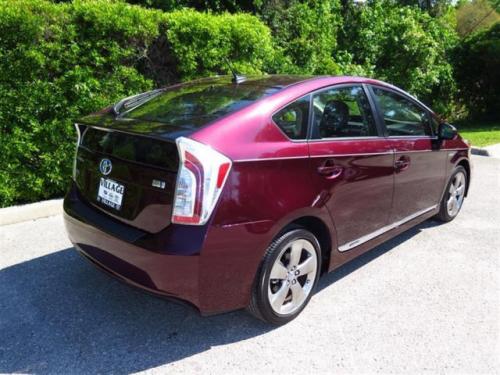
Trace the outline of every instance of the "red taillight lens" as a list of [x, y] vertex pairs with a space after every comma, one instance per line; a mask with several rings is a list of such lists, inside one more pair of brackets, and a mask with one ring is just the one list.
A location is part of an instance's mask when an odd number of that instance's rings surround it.
[[223, 184], [228, 173], [231, 165], [230, 163], [225, 163], [221, 165], [220, 165], [217, 179], [217, 183], [216, 185], [218, 189], [222, 188]]
[[231, 160], [209, 147], [187, 138], [179, 137], [177, 142], [180, 158], [180, 164], [177, 181], [174, 200], [172, 220], [173, 223], [183, 224], [202, 225], [207, 222], [217, 202], [231, 167]]

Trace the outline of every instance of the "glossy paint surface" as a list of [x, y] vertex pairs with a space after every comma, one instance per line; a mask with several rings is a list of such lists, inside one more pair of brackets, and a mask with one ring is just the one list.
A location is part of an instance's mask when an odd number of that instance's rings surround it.
[[[166, 216], [162, 226], [142, 226], [146, 231], [131, 240], [126, 234], [129, 223], [119, 223], [118, 229], [111, 230], [106, 213], [99, 212], [95, 215], [106, 216], [99, 227], [77, 217], [82, 205], [92, 210], [92, 205], [68, 193], [65, 204], [69, 237], [77, 248], [109, 271], [131, 283], [162, 294], [187, 300], [207, 314], [245, 307], [248, 303], [254, 278], [264, 253], [277, 234], [293, 221], [312, 218], [328, 229], [328, 245], [325, 249], [326, 270], [332, 270], [388, 239], [435, 214], [449, 176], [458, 163], [468, 163], [468, 147], [459, 136], [452, 140], [439, 140], [434, 137], [376, 137], [341, 139], [291, 141], [272, 121], [272, 115], [292, 101], [316, 90], [338, 84], [352, 83], [385, 86], [382, 82], [356, 77], [321, 77], [290, 84], [271, 95], [192, 133], [182, 133], [197, 141], [209, 145], [232, 160], [233, 165], [217, 205], [207, 225], [201, 227], [168, 225], [170, 218]], [[346, 251], [338, 251], [342, 246], [429, 207], [427, 212]], [[157, 228], [156, 233], [149, 233], [148, 228]]]
[[393, 222], [400, 220], [416, 212], [429, 208], [438, 203], [445, 183], [446, 159], [447, 152], [439, 149], [433, 149], [433, 141], [429, 138], [418, 138], [412, 139], [396, 138], [388, 140], [395, 152], [395, 162], [399, 161], [404, 162], [404, 166], [395, 169], [394, 193], [393, 204], [390, 221]]
[[[394, 169], [394, 154], [389, 144], [383, 140], [375, 139], [367, 139], [363, 140], [341, 141], [335, 140], [314, 142], [310, 142], [311, 165], [312, 169], [311, 180], [312, 185], [319, 188], [321, 197], [316, 204], [325, 204], [331, 215], [336, 228], [336, 238], [339, 246], [352, 241], [387, 224], [390, 216], [393, 195]], [[331, 165], [336, 167], [338, 171], [330, 178], [317, 173], [317, 169], [325, 165]]]

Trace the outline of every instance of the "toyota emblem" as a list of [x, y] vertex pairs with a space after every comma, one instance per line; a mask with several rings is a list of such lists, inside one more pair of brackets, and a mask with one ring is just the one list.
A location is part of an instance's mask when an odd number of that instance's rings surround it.
[[100, 172], [104, 175], [108, 175], [111, 172], [112, 168], [112, 162], [108, 159], [102, 159], [100, 163], [99, 168]]

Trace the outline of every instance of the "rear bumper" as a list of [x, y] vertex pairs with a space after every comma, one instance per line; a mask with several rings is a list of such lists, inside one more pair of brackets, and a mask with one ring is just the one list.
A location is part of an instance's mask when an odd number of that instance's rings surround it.
[[198, 280], [199, 256], [181, 256], [161, 254], [138, 247], [109, 235], [98, 229], [74, 218], [65, 212], [64, 217], [68, 235], [75, 248], [95, 264], [117, 277], [130, 284], [163, 296], [181, 299], [190, 303], [199, 308], [199, 301]]
[[248, 305], [253, 280], [262, 255], [269, 241], [269, 222], [264, 225], [248, 223], [220, 226], [216, 225], [194, 226], [170, 225], [159, 233], [151, 234], [126, 225], [103, 213], [86, 201], [74, 187], [68, 193], [64, 202], [64, 221], [69, 238], [77, 250], [97, 266], [128, 283], [159, 295], [182, 300], [192, 304], [204, 315], [213, 314], [242, 308]]

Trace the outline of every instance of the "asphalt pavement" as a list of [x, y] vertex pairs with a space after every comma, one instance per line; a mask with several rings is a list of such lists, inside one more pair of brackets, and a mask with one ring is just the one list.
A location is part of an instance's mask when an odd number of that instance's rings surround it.
[[473, 157], [474, 166], [472, 186], [459, 217], [451, 223], [443, 224], [429, 220], [321, 279], [319, 289], [304, 312], [293, 322], [278, 328], [269, 326], [240, 311], [204, 318], [190, 308], [150, 296], [110, 278], [77, 255], [66, 236], [61, 215], [0, 227], [0, 373], [129, 373], [133, 372], [207, 374], [240, 373], [279, 374], [342, 373], [500, 373], [500, 158]]

